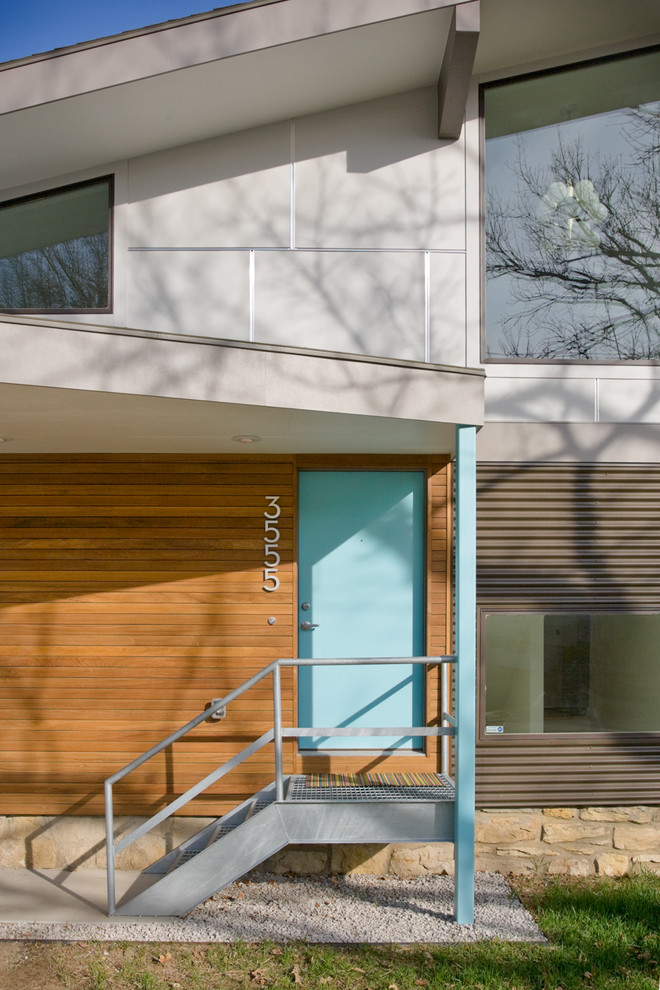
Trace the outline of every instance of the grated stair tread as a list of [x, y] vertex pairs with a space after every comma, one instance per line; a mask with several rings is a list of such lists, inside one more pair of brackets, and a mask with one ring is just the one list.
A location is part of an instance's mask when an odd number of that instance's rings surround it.
[[198, 846], [192, 845], [181, 850], [175, 861], [167, 872], [171, 872], [194, 858], [200, 853], [253, 817], [265, 808], [272, 804], [272, 800], [261, 800], [255, 802], [249, 808], [245, 817], [239, 821], [228, 824], [224, 824], [220, 823], [212, 833], [204, 846]]
[[291, 776], [286, 800], [294, 802], [322, 801], [341, 802], [353, 801], [370, 802], [386, 801], [393, 802], [438, 801], [446, 802], [455, 800], [455, 787], [448, 775], [439, 775], [439, 785], [379, 784], [363, 785], [359, 784], [323, 785], [311, 785], [305, 775]]

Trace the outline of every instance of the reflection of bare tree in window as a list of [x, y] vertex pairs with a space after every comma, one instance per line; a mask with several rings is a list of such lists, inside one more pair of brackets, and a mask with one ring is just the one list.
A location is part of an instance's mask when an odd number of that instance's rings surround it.
[[517, 180], [516, 198], [504, 200], [489, 192], [487, 224], [487, 270], [489, 280], [507, 278], [511, 302], [500, 324], [502, 356], [543, 359], [660, 359], [660, 103], [630, 111], [623, 129], [627, 147], [626, 156], [587, 151], [580, 141], [564, 142], [559, 135], [548, 168], [530, 167], [525, 154], [525, 134], [518, 135], [514, 159], [508, 163]]
[[108, 234], [93, 234], [0, 259], [0, 307], [7, 309], [45, 309], [49, 310], [88, 309], [102, 309], [108, 306]]

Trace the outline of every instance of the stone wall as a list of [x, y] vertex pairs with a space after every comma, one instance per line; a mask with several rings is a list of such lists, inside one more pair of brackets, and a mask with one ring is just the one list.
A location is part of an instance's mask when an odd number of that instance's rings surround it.
[[[583, 876], [594, 874], [617, 876], [634, 870], [649, 869], [660, 872], [660, 807], [631, 806], [500, 810], [478, 810], [476, 817], [476, 869], [507, 873], [537, 872], [541, 874]], [[98, 817], [42, 817], [0, 816], [0, 867], [25, 867], [45, 869], [105, 868], [104, 821]], [[260, 867], [277, 873], [326, 874], [355, 872], [406, 877], [453, 872], [453, 848], [451, 843], [395, 845], [329, 845], [306, 847], [288, 847]], [[211, 819], [173, 818], [129, 847], [117, 857], [118, 869], [143, 869], [207, 824]], [[122, 818], [115, 823], [122, 833], [134, 828], [142, 819]]]
[[[0, 816], [0, 868], [73, 869], [104, 869], [106, 864], [105, 847], [105, 819], [99, 816]], [[116, 868], [128, 870], [141, 870], [157, 860], [211, 822], [211, 818], [182, 818], [170, 818], [121, 852], [116, 859]], [[135, 828], [146, 818], [115, 818], [115, 834], [117, 838]]]
[[660, 872], [660, 808], [638, 806], [628, 807], [551, 808], [509, 811], [484, 810], [477, 812], [476, 831], [477, 869], [508, 873], [534, 872], [580, 876], [595, 874], [617, 876], [636, 869], [649, 868]]

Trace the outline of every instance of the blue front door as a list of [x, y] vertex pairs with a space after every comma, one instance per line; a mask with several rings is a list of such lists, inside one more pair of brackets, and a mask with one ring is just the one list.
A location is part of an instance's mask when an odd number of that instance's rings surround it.
[[[299, 627], [305, 622], [313, 624], [311, 629], [299, 628], [299, 656], [303, 658], [420, 656], [424, 654], [424, 503], [425, 477], [422, 471], [303, 471], [299, 481]], [[420, 665], [392, 666], [378, 665], [361, 667], [329, 667], [299, 668], [299, 725], [332, 727], [421, 725], [423, 717], [423, 672]], [[367, 736], [301, 739], [301, 749], [364, 749], [421, 748], [421, 739]]]

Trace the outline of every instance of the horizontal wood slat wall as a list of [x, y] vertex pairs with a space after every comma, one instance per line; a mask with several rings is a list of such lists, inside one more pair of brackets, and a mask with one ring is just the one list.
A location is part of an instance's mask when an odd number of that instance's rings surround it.
[[[222, 696], [276, 657], [295, 656], [297, 612], [295, 608], [295, 463], [293, 457], [131, 456], [93, 455], [3, 456], [0, 465], [0, 704], [3, 728], [0, 750], [0, 814], [101, 814], [103, 780], [203, 709], [212, 697]], [[116, 787], [117, 814], [150, 814], [272, 725], [270, 681], [265, 681], [231, 706], [224, 722], [205, 724]], [[422, 461], [429, 477], [428, 602], [428, 651], [446, 653], [447, 575], [447, 458]], [[273, 778], [272, 751], [267, 748], [186, 808], [186, 814], [218, 815]], [[278, 591], [263, 591], [264, 513], [271, 495], [280, 497]], [[292, 670], [283, 672], [284, 720], [295, 724], [295, 676]], [[431, 667], [427, 694], [430, 718], [437, 709], [437, 671]], [[293, 742], [285, 744], [286, 770], [300, 766]], [[436, 769], [434, 748], [426, 757], [412, 757], [413, 763]], [[412, 767], [410, 756], [388, 758], [388, 768]], [[364, 767], [364, 757], [342, 758], [342, 770]]]
[[[529, 610], [564, 609], [568, 611], [660, 609], [660, 465], [650, 464], [551, 464], [491, 463], [478, 466], [478, 602], [481, 610], [496, 608]], [[660, 732], [639, 734], [618, 733], [550, 734], [544, 737], [517, 735], [484, 738], [477, 744], [477, 800], [483, 805], [504, 807], [597, 804], [656, 804], [660, 802]]]
[[[273, 659], [292, 653], [294, 579], [293, 556], [293, 466], [290, 458], [138, 457], [2, 457], [0, 464], [0, 664], [3, 730], [0, 763], [0, 814], [102, 813], [102, 780], [202, 710], [212, 697], [222, 696]], [[149, 813], [206, 774], [272, 724], [270, 682], [265, 682], [231, 706], [225, 721], [204, 725], [116, 787], [116, 811], [121, 814]], [[265, 750], [188, 807], [188, 814], [216, 814], [273, 778], [272, 752]], [[280, 497], [279, 590], [263, 592], [264, 513], [271, 495]], [[286, 720], [293, 717], [293, 673], [286, 671], [283, 680]]]

